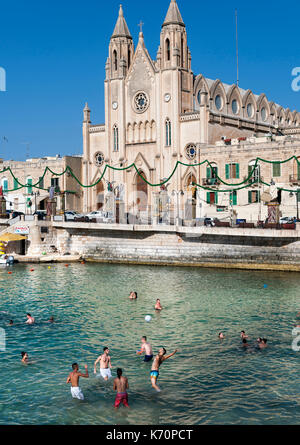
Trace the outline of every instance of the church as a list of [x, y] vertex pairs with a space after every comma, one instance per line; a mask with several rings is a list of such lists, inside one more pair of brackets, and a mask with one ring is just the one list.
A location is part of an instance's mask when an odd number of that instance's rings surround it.
[[[108, 56], [105, 67], [105, 124], [91, 124], [91, 111], [86, 103], [83, 113], [83, 152], [82, 179], [84, 184], [91, 185], [96, 183], [107, 164], [122, 171], [107, 168], [104, 179], [92, 187], [84, 189], [83, 212], [105, 209], [107, 191], [116, 197], [117, 213], [128, 212], [137, 207], [140, 212], [157, 213], [160, 191], [168, 192], [168, 207], [184, 212], [185, 204], [189, 199], [193, 206], [192, 214], [185, 218], [192, 219], [216, 214], [232, 205], [241, 207], [243, 215], [247, 205], [259, 204], [259, 190], [252, 190], [253, 202], [248, 190], [239, 192], [240, 199], [230, 191], [218, 198], [219, 180], [212, 180], [218, 175], [239, 184], [246, 176], [257, 155], [277, 162], [299, 152], [300, 113], [286, 109], [271, 101], [263, 94], [257, 95], [234, 84], [229, 85], [192, 72], [192, 58], [188, 45], [188, 34], [176, 0], [171, 1], [161, 28], [160, 41], [155, 61], [149, 56], [141, 29], [136, 48], [126, 22], [122, 5], [109, 43]], [[289, 185], [291, 169], [282, 168], [277, 184]], [[172, 173], [178, 161], [188, 165], [179, 165], [166, 187], [159, 187]], [[194, 166], [207, 159], [216, 167]], [[267, 170], [264, 178], [273, 181], [274, 172]], [[294, 165], [295, 173], [300, 186], [300, 173]], [[197, 192], [192, 183], [200, 184], [203, 188]], [[285, 138], [290, 138], [292, 142], [286, 145]], [[147, 183], [158, 185], [153, 187]]]

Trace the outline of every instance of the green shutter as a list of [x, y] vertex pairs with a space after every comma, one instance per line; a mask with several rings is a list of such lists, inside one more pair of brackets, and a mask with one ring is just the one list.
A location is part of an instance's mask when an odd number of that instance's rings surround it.
[[251, 196], [251, 191], [248, 191], [248, 203], [251, 204], [252, 203]]
[[17, 178], [14, 178], [13, 188], [16, 189], [19, 187], [20, 187], [20, 186], [17, 181]]
[[207, 192], [207, 204], [210, 204], [210, 192]]
[[228, 163], [227, 165], [226, 163], [225, 168], [226, 179], [230, 179], [230, 167]]
[[8, 188], [8, 181], [9, 180], [5, 179], [3, 181], [3, 192], [7, 192]]
[[237, 205], [237, 193], [235, 190], [233, 193], [233, 197], [232, 202], [233, 200], [232, 204], [234, 205]]
[[236, 164], [236, 178], [239, 179], [239, 164]]
[[299, 181], [300, 177], [300, 164], [298, 159], [297, 166], [297, 178]]
[[212, 175], [211, 167], [207, 167], [207, 179], [211, 179]]
[[260, 191], [257, 191], [257, 202], [260, 203]]
[[27, 181], [28, 186], [27, 189], [27, 193], [30, 194], [32, 193], [32, 179], [28, 178]]
[[280, 177], [281, 175], [281, 165], [279, 163], [275, 163], [274, 165], [273, 163], [273, 177]]
[[219, 193], [215, 192], [215, 204], [218, 204], [218, 194]]

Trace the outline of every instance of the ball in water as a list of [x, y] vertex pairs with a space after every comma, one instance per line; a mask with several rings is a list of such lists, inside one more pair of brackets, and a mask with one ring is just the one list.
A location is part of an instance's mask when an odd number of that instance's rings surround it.
[[150, 315], [146, 315], [145, 317], [145, 321], [148, 322], [149, 322], [153, 319], [152, 318]]
[[267, 288], [269, 286], [266, 284], [264, 284], [264, 288]]

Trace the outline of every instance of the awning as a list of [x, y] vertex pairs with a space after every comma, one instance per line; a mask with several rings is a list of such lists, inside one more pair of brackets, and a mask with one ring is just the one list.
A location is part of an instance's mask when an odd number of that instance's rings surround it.
[[26, 239], [26, 236], [22, 235], [15, 234], [11, 233], [6, 233], [2, 235], [0, 235], [0, 241], [5, 242], [19, 241], [22, 240]]

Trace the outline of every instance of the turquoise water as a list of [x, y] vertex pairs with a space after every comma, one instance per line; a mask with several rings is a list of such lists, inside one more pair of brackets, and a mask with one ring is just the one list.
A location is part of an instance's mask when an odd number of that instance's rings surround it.
[[[9, 314], [0, 313], [0, 326], [6, 329], [6, 352], [0, 352], [1, 367], [0, 424], [294, 424], [300, 421], [299, 372], [300, 353], [292, 350], [292, 330], [296, 315], [300, 310], [300, 274], [208, 269], [88, 264], [71, 264], [68, 268], [61, 263], [48, 269], [48, 265], [14, 265], [10, 276], [5, 268], [0, 269], [0, 310]], [[121, 407], [117, 412], [113, 409], [114, 395], [111, 381], [107, 383], [93, 375], [93, 364], [105, 345], [110, 347], [114, 377], [117, 367], [122, 367], [130, 385], [129, 398], [130, 410]], [[178, 347], [180, 352], [162, 365], [159, 382], [163, 392], [157, 393], [151, 388], [149, 374], [151, 364], [145, 364], [136, 354], [142, 335], [147, 335], [155, 350], [164, 345], [169, 353]], [[81, 379], [80, 385], [85, 396], [85, 402], [73, 400], [66, 380], [73, 361], [79, 362], [82, 370], [85, 363], [89, 365], [90, 379]], [[241, 349], [240, 332], [243, 328], [249, 336], [252, 345], [258, 336], [268, 337], [269, 347], [261, 352], [249, 347], [247, 351]], [[27, 351], [34, 362], [31, 366], [21, 365], [21, 350]], [[24, 325], [26, 311], [35, 316], [37, 323], [33, 326]], [[159, 296], [164, 309], [161, 314], [156, 314], [152, 307]], [[129, 301], [128, 296], [130, 290], [136, 290], [139, 295], [138, 301]], [[52, 314], [57, 321], [54, 325], [45, 322]], [[217, 338], [221, 330], [227, 335], [223, 342]], [[144, 319], [146, 314], [152, 315], [152, 322], [146, 323]], [[7, 328], [7, 320], [14, 319], [15, 326]]]

